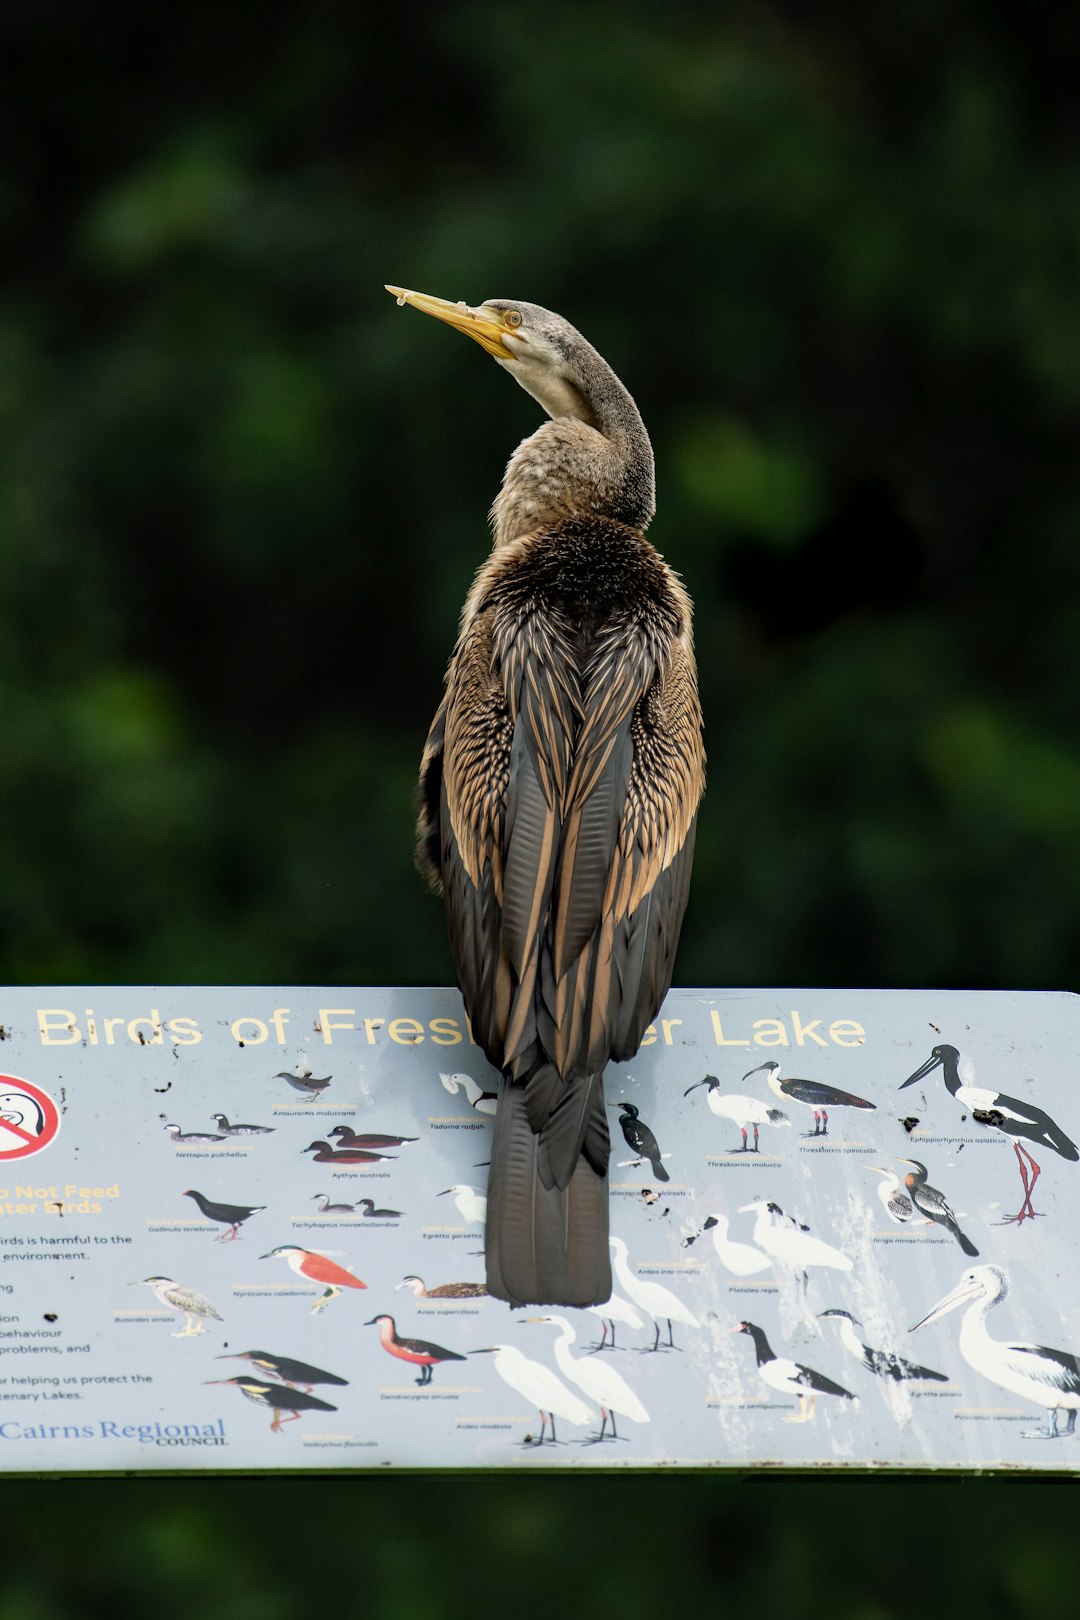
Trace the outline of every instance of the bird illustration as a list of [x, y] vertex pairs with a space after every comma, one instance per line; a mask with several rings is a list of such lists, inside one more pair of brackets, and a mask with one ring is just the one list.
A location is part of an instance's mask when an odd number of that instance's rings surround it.
[[295, 1071], [281, 1071], [273, 1077], [277, 1080], [284, 1080], [289, 1086], [312, 1100], [320, 1096], [330, 1084], [332, 1076], [316, 1077], [305, 1060], [296, 1066]]
[[275, 1248], [259, 1258], [284, 1258], [293, 1272], [307, 1280], [325, 1285], [325, 1291], [318, 1299], [312, 1309], [312, 1315], [323, 1309], [346, 1288], [365, 1289], [368, 1285], [324, 1254], [296, 1246], [282, 1245]]
[[22, 1090], [10, 1090], [0, 1094], [0, 1123], [15, 1127], [12, 1136], [18, 1133], [31, 1138], [39, 1137], [45, 1129], [45, 1113], [39, 1101]]
[[593, 1354], [606, 1349], [615, 1350], [616, 1323], [621, 1323], [634, 1329], [640, 1329], [643, 1325], [642, 1319], [636, 1310], [620, 1296], [613, 1293], [610, 1299], [602, 1304], [585, 1308], [601, 1321], [602, 1335], [600, 1343], [591, 1347], [588, 1353]]
[[256, 1124], [242, 1123], [230, 1123], [226, 1115], [222, 1113], [217, 1113], [212, 1116], [218, 1126], [219, 1131], [225, 1136], [251, 1136], [263, 1134], [272, 1134], [275, 1128]]
[[749, 1276], [770, 1268], [773, 1262], [771, 1256], [753, 1245], [733, 1240], [729, 1237], [730, 1222], [724, 1214], [709, 1214], [703, 1224], [703, 1230], [712, 1232], [712, 1244], [721, 1262], [729, 1272], [737, 1276]]
[[477, 1193], [469, 1185], [459, 1184], [446, 1189], [436, 1196], [453, 1195], [455, 1204], [463, 1219], [468, 1223], [486, 1223], [488, 1199], [483, 1195]]
[[567, 321], [535, 305], [495, 299], [475, 308], [392, 287], [397, 298], [474, 337], [551, 417], [514, 452], [493, 509], [494, 548], [472, 587], [421, 767], [420, 856], [429, 876], [444, 895], [451, 948], [473, 1036], [502, 1078], [492, 1152], [486, 1245], [488, 1291], [512, 1304], [597, 1305], [611, 1295], [607, 1176], [610, 1142], [602, 1092], [606, 1063], [632, 1057], [669, 988], [689, 882], [704, 759], [689, 602], [685, 588], [642, 534], [654, 511], [653, 455], [637, 406], [609, 366]]
[[399, 1336], [396, 1330], [395, 1318], [387, 1314], [381, 1314], [364, 1324], [378, 1326], [381, 1346], [391, 1355], [421, 1369], [420, 1376], [414, 1381], [423, 1387], [431, 1384], [434, 1367], [446, 1361], [464, 1361], [466, 1356], [425, 1340]]
[[666, 1182], [671, 1178], [661, 1162], [661, 1153], [653, 1131], [639, 1118], [640, 1112], [636, 1106], [626, 1101], [609, 1105], [622, 1110], [619, 1121], [627, 1145], [639, 1160], [647, 1159], [657, 1179]]
[[316, 1213], [320, 1215], [347, 1215], [356, 1213], [357, 1204], [342, 1202], [331, 1202], [329, 1195], [322, 1193], [313, 1195], [313, 1201], [319, 1202], [319, 1208]]
[[[714, 1076], [709, 1075], [694, 1083], [684, 1092], [684, 1098], [700, 1086], [708, 1087], [707, 1102], [711, 1112], [717, 1117], [733, 1122], [741, 1130], [742, 1146], [734, 1152], [760, 1151], [759, 1144], [760, 1126], [764, 1124], [779, 1128], [790, 1127], [790, 1121], [782, 1111], [770, 1107], [758, 1099], [741, 1094], [722, 1094], [719, 1089], [720, 1081]], [[753, 1131], [753, 1149], [748, 1146], [748, 1125]]]
[[165, 1276], [153, 1275], [131, 1285], [148, 1285], [160, 1304], [185, 1316], [185, 1327], [171, 1336], [178, 1337], [196, 1336], [205, 1332], [205, 1323], [208, 1319], [223, 1320], [204, 1295]]
[[226, 1230], [219, 1235], [217, 1242], [235, 1241], [239, 1236], [239, 1227], [253, 1215], [264, 1210], [267, 1206], [241, 1206], [213, 1201], [194, 1189], [189, 1189], [181, 1195], [192, 1198], [206, 1219], [223, 1224]]
[[279, 1433], [285, 1423], [296, 1421], [307, 1411], [337, 1411], [335, 1406], [302, 1390], [272, 1381], [264, 1381], [250, 1375], [241, 1375], [226, 1379], [205, 1381], [208, 1385], [234, 1385], [254, 1404], [272, 1412], [271, 1432]]
[[[1080, 1359], [1072, 1353], [1037, 1344], [1002, 1342], [991, 1337], [985, 1323], [988, 1312], [1005, 1301], [1011, 1289], [1006, 1271], [996, 1265], [980, 1265], [965, 1272], [956, 1287], [908, 1331], [929, 1325], [960, 1306], [966, 1306], [959, 1339], [960, 1352], [973, 1369], [1006, 1390], [1047, 1410], [1046, 1428], [1024, 1432], [1024, 1437], [1055, 1439], [1074, 1434], [1080, 1399]], [[1067, 1412], [1065, 1429], [1059, 1427], [1060, 1412]]]
[[427, 1289], [421, 1277], [412, 1274], [405, 1276], [396, 1288], [409, 1287], [417, 1299], [436, 1300], [487, 1297], [486, 1284], [463, 1282], [454, 1282], [441, 1285], [433, 1289]]
[[976, 1084], [974, 1066], [970, 1058], [951, 1045], [942, 1043], [933, 1047], [931, 1055], [898, 1089], [904, 1089], [918, 1082], [940, 1067], [947, 1090], [972, 1116], [977, 1123], [997, 1130], [1011, 1139], [1023, 1184], [1024, 1197], [1018, 1213], [1001, 1224], [1018, 1224], [1036, 1216], [1031, 1196], [1042, 1169], [1027, 1146], [1022, 1145], [1028, 1142], [1056, 1153], [1063, 1159], [1075, 1162], [1080, 1160], [1080, 1150], [1050, 1116], [1034, 1104]]
[[825, 1375], [792, 1359], [775, 1355], [762, 1328], [752, 1323], [744, 1321], [731, 1328], [730, 1332], [747, 1334], [753, 1340], [759, 1375], [768, 1387], [781, 1393], [795, 1396], [799, 1402], [799, 1411], [784, 1420], [788, 1422], [806, 1422], [813, 1418], [818, 1394], [826, 1394], [852, 1401], [856, 1399], [851, 1393]]
[[943, 1194], [927, 1182], [928, 1173], [925, 1165], [912, 1159], [901, 1159], [897, 1162], [913, 1167], [904, 1177], [904, 1185], [915, 1209], [929, 1220], [944, 1227], [956, 1240], [965, 1254], [972, 1257], [977, 1256], [979, 1251], [960, 1229], [953, 1213]]
[[853, 1261], [839, 1250], [813, 1235], [800, 1224], [787, 1217], [781, 1207], [773, 1201], [759, 1200], [740, 1207], [740, 1213], [753, 1212], [756, 1216], [753, 1234], [754, 1245], [796, 1276], [805, 1291], [809, 1281], [808, 1272], [813, 1266], [847, 1271], [853, 1270]]
[[418, 1137], [408, 1137], [385, 1134], [364, 1134], [355, 1132], [352, 1128], [346, 1125], [337, 1125], [328, 1132], [329, 1136], [338, 1138], [338, 1149], [369, 1149], [378, 1150], [391, 1147], [401, 1147], [417, 1141]]
[[296, 1359], [257, 1349], [251, 1349], [217, 1357], [216, 1359], [244, 1359], [249, 1361], [259, 1374], [278, 1380], [287, 1385], [299, 1385], [309, 1390], [316, 1384], [346, 1386], [349, 1380]]
[[[653, 1281], [637, 1277], [629, 1266], [627, 1244], [617, 1236], [609, 1239], [614, 1256], [615, 1271], [621, 1286], [632, 1302], [654, 1321], [654, 1342], [650, 1350], [654, 1352], [661, 1348], [674, 1349], [672, 1322], [676, 1321], [694, 1327], [700, 1326], [698, 1320], [671, 1290]], [[667, 1323], [668, 1341], [666, 1346], [660, 1346], [660, 1325], [663, 1320]]]
[[527, 1447], [544, 1445], [546, 1429], [550, 1426], [549, 1444], [558, 1444], [555, 1428], [555, 1415], [577, 1426], [584, 1426], [595, 1421], [595, 1413], [580, 1397], [566, 1387], [553, 1371], [542, 1364], [527, 1358], [518, 1347], [508, 1344], [501, 1344], [471, 1351], [472, 1355], [493, 1354], [496, 1372], [510, 1387], [536, 1408], [541, 1421], [540, 1436], [535, 1439], [527, 1434], [523, 1442]]
[[812, 1137], [828, 1134], [828, 1112], [829, 1108], [850, 1107], [875, 1110], [876, 1104], [849, 1092], [831, 1086], [801, 1078], [781, 1078], [781, 1066], [776, 1060], [770, 1060], [753, 1069], [743, 1076], [743, 1084], [757, 1073], [765, 1073], [770, 1088], [777, 1096], [797, 1102], [813, 1111], [815, 1124], [814, 1130], [802, 1134]]
[[900, 1175], [887, 1168], [876, 1166], [867, 1166], [867, 1168], [884, 1179], [877, 1184], [877, 1194], [889, 1219], [897, 1225], [918, 1224], [926, 1224], [925, 1218], [920, 1220], [911, 1198], [902, 1188]]
[[314, 1162], [322, 1164], [342, 1165], [373, 1164], [395, 1160], [396, 1155], [389, 1155], [369, 1149], [362, 1149], [358, 1147], [335, 1149], [326, 1141], [317, 1140], [301, 1151], [314, 1154]]
[[169, 1123], [164, 1127], [176, 1146], [205, 1145], [219, 1143], [226, 1140], [225, 1135], [206, 1132], [192, 1132], [184, 1133], [176, 1123]]
[[930, 1380], [948, 1382], [948, 1375], [913, 1363], [889, 1351], [872, 1348], [860, 1340], [853, 1329], [863, 1326], [849, 1311], [832, 1308], [818, 1313], [819, 1319], [831, 1319], [839, 1326], [841, 1344], [865, 1369], [879, 1377], [893, 1380], [897, 1382]]
[[475, 1112], [494, 1116], [497, 1108], [498, 1096], [496, 1092], [486, 1091], [471, 1077], [462, 1073], [447, 1074], [440, 1073], [439, 1078], [445, 1090], [451, 1095], [455, 1095], [460, 1091], [464, 1092], [468, 1102]]
[[573, 1357], [570, 1347], [576, 1342], [576, 1333], [571, 1323], [559, 1314], [525, 1318], [526, 1322], [554, 1325], [559, 1331], [554, 1347], [556, 1365], [562, 1376], [581, 1390], [585, 1396], [601, 1409], [601, 1425], [599, 1433], [591, 1438], [598, 1443], [603, 1442], [610, 1423], [610, 1439], [617, 1440], [616, 1415], [622, 1415], [637, 1423], [647, 1423], [651, 1420], [642, 1402], [618, 1372], [608, 1363], [600, 1364], [586, 1357]]
[[358, 1201], [356, 1207], [364, 1218], [395, 1220], [401, 1218], [403, 1212], [389, 1208], [377, 1208], [371, 1198], [363, 1198]]

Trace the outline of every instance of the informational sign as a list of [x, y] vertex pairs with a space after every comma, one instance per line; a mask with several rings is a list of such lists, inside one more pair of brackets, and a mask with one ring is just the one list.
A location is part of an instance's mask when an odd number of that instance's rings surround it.
[[395, 1468], [710, 1467], [1074, 1470], [1080, 1467], [1080, 1273], [1074, 1255], [1080, 1212], [1080, 1001], [1066, 994], [805, 990], [673, 991], [634, 1061], [608, 1069], [613, 1299], [600, 1309], [512, 1308], [484, 1294], [484, 1193], [498, 1080], [473, 1041], [457, 992], [437, 988], [49, 988], [0, 990], [0, 1471], [310, 1470]]

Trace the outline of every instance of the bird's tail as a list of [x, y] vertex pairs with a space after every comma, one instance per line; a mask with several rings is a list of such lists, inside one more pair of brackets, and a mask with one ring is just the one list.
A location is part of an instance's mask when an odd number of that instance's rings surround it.
[[[563, 1082], [551, 1072], [563, 1095], [539, 1130], [534, 1130], [536, 1091], [527, 1101], [525, 1083], [502, 1079], [491, 1158], [485, 1239], [488, 1293], [513, 1305], [548, 1304], [582, 1307], [607, 1302], [612, 1290], [609, 1243], [607, 1161], [609, 1143], [601, 1074]], [[547, 1078], [542, 1071], [529, 1080], [544, 1086]]]
[[972, 1257], [978, 1256], [979, 1251], [972, 1241], [962, 1232], [955, 1222], [951, 1228], [960, 1246], [965, 1254]]

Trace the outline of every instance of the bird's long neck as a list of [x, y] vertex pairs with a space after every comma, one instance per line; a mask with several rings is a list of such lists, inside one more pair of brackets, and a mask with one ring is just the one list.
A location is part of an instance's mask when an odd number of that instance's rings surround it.
[[540, 532], [574, 517], [607, 517], [644, 531], [655, 511], [654, 459], [650, 440], [634, 400], [609, 367], [597, 354], [591, 367], [587, 395], [568, 385], [555, 400], [538, 397], [553, 417], [519, 445], [510, 460], [491, 514], [496, 548], [528, 534]]

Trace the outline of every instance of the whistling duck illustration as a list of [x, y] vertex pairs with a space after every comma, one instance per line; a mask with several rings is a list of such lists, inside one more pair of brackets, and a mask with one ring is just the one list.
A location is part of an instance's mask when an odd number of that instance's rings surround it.
[[622, 1110], [619, 1121], [625, 1141], [637, 1160], [648, 1160], [655, 1176], [661, 1181], [667, 1181], [671, 1178], [661, 1161], [661, 1153], [655, 1135], [648, 1125], [640, 1119], [640, 1110], [628, 1101], [608, 1104]]
[[309, 1391], [316, 1384], [346, 1386], [349, 1380], [297, 1359], [258, 1349], [251, 1349], [217, 1357], [216, 1359], [244, 1359], [250, 1362], [258, 1374], [278, 1380], [285, 1384], [303, 1386]]
[[378, 1326], [380, 1343], [389, 1354], [411, 1365], [420, 1367], [422, 1373], [415, 1381], [418, 1385], [425, 1386], [431, 1384], [434, 1367], [448, 1361], [464, 1361], [466, 1356], [425, 1340], [398, 1335], [394, 1318], [387, 1314], [381, 1314], [364, 1324]]
[[948, 1382], [948, 1375], [913, 1363], [890, 1351], [870, 1347], [857, 1336], [854, 1329], [863, 1326], [849, 1311], [832, 1308], [818, 1313], [820, 1319], [831, 1319], [839, 1326], [841, 1344], [866, 1370], [881, 1378], [890, 1379], [896, 1382], [930, 1380]]
[[862, 1109], [876, 1109], [876, 1104], [849, 1092], [817, 1082], [796, 1077], [782, 1078], [780, 1063], [770, 1060], [753, 1069], [743, 1076], [743, 1084], [757, 1073], [765, 1073], [769, 1088], [778, 1096], [801, 1104], [814, 1112], [815, 1130], [803, 1134], [812, 1137], [828, 1134], [828, 1110], [840, 1107], [850, 1107]]
[[[1059, 1439], [1075, 1432], [1077, 1411], [1080, 1406], [1080, 1360], [1075, 1354], [1037, 1344], [998, 1341], [990, 1336], [985, 1323], [988, 1312], [1004, 1302], [1011, 1289], [1006, 1271], [995, 1265], [980, 1265], [965, 1272], [956, 1287], [908, 1331], [914, 1332], [963, 1305], [967, 1307], [962, 1320], [959, 1343], [961, 1354], [973, 1369], [1006, 1390], [1045, 1409], [1047, 1416], [1045, 1429], [1023, 1432], [1025, 1438]], [[1058, 1425], [1061, 1411], [1068, 1413], [1064, 1430]]]
[[[732, 1122], [740, 1129], [743, 1145], [734, 1152], [759, 1152], [759, 1128], [766, 1124], [777, 1128], [790, 1127], [790, 1121], [781, 1110], [773, 1108], [756, 1098], [740, 1094], [721, 1094], [720, 1081], [714, 1076], [708, 1075], [685, 1090], [684, 1097], [702, 1086], [707, 1087], [707, 1101], [709, 1109], [716, 1117]], [[748, 1145], [748, 1127], [753, 1129], [754, 1140], [752, 1150]]]
[[273, 1077], [278, 1080], [283, 1080], [291, 1087], [311, 1100], [318, 1098], [330, 1084], [332, 1076], [315, 1077], [307, 1061], [302, 1060], [293, 1071], [281, 1071]]
[[222, 1321], [219, 1314], [204, 1295], [165, 1276], [153, 1275], [131, 1285], [135, 1286], [144, 1285], [150, 1286], [160, 1304], [185, 1316], [185, 1327], [171, 1336], [178, 1337], [196, 1336], [205, 1332], [205, 1322], [209, 1319]]
[[164, 1127], [176, 1146], [206, 1145], [219, 1143], [227, 1139], [224, 1135], [206, 1132], [182, 1132], [180, 1126], [174, 1123], [169, 1123]]
[[372, 1164], [392, 1161], [397, 1157], [368, 1149], [354, 1148], [335, 1150], [327, 1141], [314, 1141], [302, 1152], [314, 1154], [313, 1162], [322, 1164], [341, 1165]]
[[394, 1147], [401, 1147], [416, 1142], [419, 1138], [386, 1134], [358, 1133], [348, 1126], [339, 1124], [331, 1129], [328, 1134], [338, 1138], [337, 1150], [349, 1149], [378, 1150]]
[[412, 1274], [405, 1276], [396, 1288], [409, 1287], [417, 1299], [436, 1300], [486, 1297], [487, 1293], [486, 1284], [466, 1282], [454, 1282], [441, 1285], [433, 1289], [427, 1289], [421, 1277]]
[[601, 1410], [601, 1429], [593, 1441], [603, 1442], [609, 1423], [611, 1440], [617, 1440], [616, 1414], [626, 1417], [637, 1423], [648, 1423], [651, 1419], [640, 1399], [610, 1363], [601, 1364], [586, 1357], [573, 1357], [570, 1347], [576, 1342], [576, 1333], [570, 1321], [559, 1314], [524, 1318], [525, 1322], [554, 1325], [560, 1333], [554, 1344], [555, 1362], [562, 1376], [578, 1387]]
[[325, 1285], [325, 1291], [316, 1302], [312, 1309], [312, 1315], [323, 1309], [346, 1288], [362, 1290], [368, 1285], [324, 1254], [291, 1245], [282, 1245], [275, 1248], [259, 1258], [284, 1258], [294, 1273], [308, 1280]]
[[764, 1330], [755, 1324], [743, 1320], [728, 1331], [749, 1335], [754, 1343], [758, 1374], [768, 1387], [781, 1393], [795, 1396], [799, 1402], [799, 1412], [786, 1417], [785, 1422], [806, 1422], [813, 1418], [818, 1394], [826, 1394], [852, 1401], [856, 1399], [852, 1394], [827, 1376], [790, 1358], [776, 1356], [770, 1346]]
[[217, 1124], [219, 1131], [225, 1136], [239, 1137], [266, 1134], [272, 1134], [275, 1128], [252, 1123], [230, 1123], [226, 1115], [222, 1113], [217, 1113], [212, 1116]]
[[897, 1161], [912, 1167], [904, 1178], [905, 1187], [915, 1209], [928, 1220], [940, 1225], [950, 1232], [967, 1256], [978, 1256], [979, 1251], [960, 1229], [954, 1215], [943, 1194], [937, 1189], [929, 1185], [927, 1180], [928, 1172], [925, 1165], [912, 1159], [901, 1159]]
[[261, 1380], [251, 1375], [240, 1375], [228, 1379], [208, 1380], [206, 1384], [235, 1386], [255, 1405], [272, 1412], [271, 1432], [279, 1433], [285, 1423], [299, 1420], [304, 1413], [310, 1411], [332, 1412], [338, 1410], [332, 1404], [301, 1390], [277, 1382]]
[[849, 1271], [853, 1268], [853, 1260], [839, 1250], [813, 1235], [800, 1224], [794, 1223], [774, 1201], [759, 1200], [740, 1207], [740, 1213], [753, 1212], [756, 1216], [752, 1240], [757, 1248], [794, 1274], [806, 1290], [809, 1268], [818, 1267]]
[[500, 1344], [472, 1351], [474, 1355], [493, 1354], [496, 1372], [505, 1383], [538, 1410], [541, 1422], [539, 1439], [527, 1435], [522, 1443], [527, 1446], [539, 1446], [544, 1443], [546, 1428], [550, 1425], [549, 1444], [558, 1444], [554, 1422], [556, 1416], [579, 1427], [595, 1421], [595, 1413], [580, 1397], [566, 1387], [553, 1371], [542, 1364], [527, 1358], [516, 1345]]
[[903, 1089], [918, 1082], [940, 1067], [946, 1089], [970, 1114], [977, 1123], [991, 1127], [1011, 1138], [1023, 1185], [1024, 1195], [1020, 1210], [1001, 1224], [1019, 1224], [1037, 1214], [1032, 1205], [1031, 1196], [1042, 1169], [1024, 1142], [1052, 1151], [1067, 1161], [1080, 1161], [1080, 1150], [1050, 1116], [1034, 1104], [976, 1084], [973, 1061], [952, 1045], [943, 1043], [933, 1047], [930, 1057], [898, 1088]]
[[[674, 1349], [672, 1323], [676, 1321], [694, 1327], [700, 1326], [698, 1320], [671, 1290], [653, 1281], [637, 1277], [629, 1266], [627, 1244], [620, 1237], [611, 1237], [609, 1241], [614, 1257], [614, 1268], [621, 1286], [632, 1302], [654, 1321], [654, 1343], [650, 1350], [655, 1351], [661, 1348]], [[663, 1320], [667, 1323], [668, 1341], [666, 1346], [660, 1346], [660, 1325]]]
[[498, 1093], [484, 1090], [474, 1079], [462, 1073], [448, 1074], [440, 1073], [439, 1078], [445, 1090], [453, 1096], [460, 1091], [464, 1093], [471, 1107], [478, 1113], [494, 1116], [497, 1109]]

